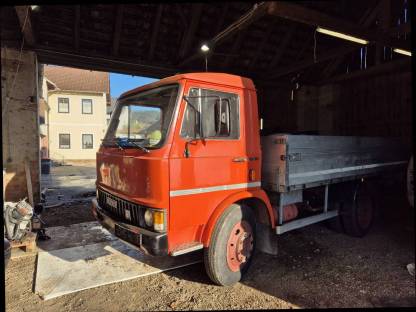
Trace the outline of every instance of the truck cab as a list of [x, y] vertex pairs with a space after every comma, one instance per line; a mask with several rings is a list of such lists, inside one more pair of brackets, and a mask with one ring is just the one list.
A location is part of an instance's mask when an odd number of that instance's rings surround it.
[[[103, 225], [123, 240], [149, 254], [158, 256], [167, 255], [174, 256], [199, 249], [208, 248], [219, 219], [230, 205], [243, 205], [245, 201], [257, 208], [252, 214], [272, 228], [275, 220], [267, 195], [261, 188], [261, 155], [256, 91], [253, 83], [250, 79], [222, 73], [191, 73], [175, 75], [122, 94], [118, 100], [107, 131], [97, 155], [97, 198], [93, 202], [93, 213]], [[247, 264], [254, 248], [253, 243], [255, 225], [251, 221], [238, 224], [233, 235], [228, 260], [233, 271], [240, 275], [240, 269]]]

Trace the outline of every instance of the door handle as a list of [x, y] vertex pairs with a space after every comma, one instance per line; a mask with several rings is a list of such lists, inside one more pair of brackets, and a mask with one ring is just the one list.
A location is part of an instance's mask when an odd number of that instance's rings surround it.
[[246, 157], [237, 157], [232, 160], [234, 162], [247, 162], [248, 160], [248, 158]]

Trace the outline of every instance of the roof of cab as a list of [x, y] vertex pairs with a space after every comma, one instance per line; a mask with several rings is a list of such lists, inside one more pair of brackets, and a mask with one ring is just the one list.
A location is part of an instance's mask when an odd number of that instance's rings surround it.
[[173, 76], [167, 77], [152, 83], [136, 88], [121, 94], [120, 98], [122, 98], [145, 90], [154, 88], [163, 85], [174, 83], [184, 79], [190, 80], [201, 81], [215, 84], [228, 86], [233, 87], [249, 89], [255, 90], [255, 86], [251, 79], [235, 75], [223, 73], [205, 72], [199, 73], [190, 73], [178, 74]]

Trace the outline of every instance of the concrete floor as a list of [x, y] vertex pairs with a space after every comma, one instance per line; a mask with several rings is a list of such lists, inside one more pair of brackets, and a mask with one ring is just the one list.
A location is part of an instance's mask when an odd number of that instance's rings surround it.
[[84, 196], [86, 195], [95, 194], [95, 190], [96, 172], [95, 161], [88, 161], [90, 162], [77, 163], [60, 166], [52, 166], [50, 174], [41, 174], [41, 189], [45, 190], [46, 198], [46, 206], [59, 204], [72, 201], [75, 199], [83, 199], [90, 196]]
[[47, 300], [83, 290], [109, 284], [142, 277], [185, 266], [203, 261], [200, 255], [194, 253], [177, 257], [152, 257], [125, 244], [106, 230], [97, 222], [86, 222], [71, 225], [48, 228], [48, 235], [52, 236], [50, 240], [39, 242], [38, 246], [41, 251], [38, 253], [37, 260], [35, 291], [42, 299]]

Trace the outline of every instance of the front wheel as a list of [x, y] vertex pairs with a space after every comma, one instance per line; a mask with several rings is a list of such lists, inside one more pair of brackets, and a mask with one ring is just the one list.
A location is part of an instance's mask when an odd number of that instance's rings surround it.
[[208, 275], [213, 282], [219, 285], [226, 286], [232, 285], [238, 282], [247, 270], [251, 262], [255, 248], [255, 221], [254, 216], [251, 210], [248, 206], [237, 204], [232, 204], [221, 216], [214, 228], [209, 247], [205, 249], [204, 256], [205, 267]]

